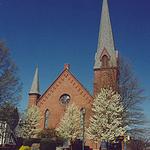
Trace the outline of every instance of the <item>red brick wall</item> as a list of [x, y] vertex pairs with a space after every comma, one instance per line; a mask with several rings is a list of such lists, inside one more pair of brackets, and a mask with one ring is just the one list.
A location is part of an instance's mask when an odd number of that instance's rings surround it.
[[106, 88], [111, 87], [115, 90], [117, 88], [117, 84], [118, 74], [117, 68], [102, 68], [100, 69], [95, 69], [94, 72], [94, 96], [99, 93], [101, 88]]
[[59, 100], [61, 96], [61, 95], [66, 94], [70, 95], [71, 99], [69, 104], [74, 103], [80, 108], [85, 107], [86, 109], [86, 122], [88, 122], [91, 111], [91, 106], [93, 99], [90, 95], [76, 79], [66, 70], [52, 85], [44, 94], [40, 99], [37, 105], [40, 109], [41, 114], [43, 117], [40, 122], [40, 128], [44, 129], [44, 115], [46, 110], [48, 109], [50, 113], [49, 120], [49, 128], [53, 128], [57, 127], [60, 121], [60, 120], [64, 114], [64, 112], [66, 108]]
[[39, 94], [29, 94], [28, 108], [32, 106], [35, 106], [37, 102], [37, 101], [40, 96]]

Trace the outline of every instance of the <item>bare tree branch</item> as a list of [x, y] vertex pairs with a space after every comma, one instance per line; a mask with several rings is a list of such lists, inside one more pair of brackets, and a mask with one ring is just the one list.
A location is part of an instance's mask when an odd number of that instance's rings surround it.
[[10, 56], [9, 49], [6, 47], [4, 42], [0, 41], [0, 105], [4, 103], [2, 102], [8, 101], [16, 105], [19, 101], [21, 99], [21, 95], [22, 85], [20, 82], [18, 75], [18, 70], [15, 64], [11, 58]]
[[119, 77], [118, 84], [119, 92], [122, 98], [122, 102], [124, 107], [124, 111], [122, 115], [123, 115], [124, 125], [128, 125], [130, 131], [128, 131], [132, 134], [140, 132], [139, 133], [139, 134], [143, 132], [143, 127], [146, 122], [146, 121], [143, 110], [141, 107], [141, 105], [146, 98], [145, 96], [144, 98], [144, 91], [140, 86], [137, 79], [133, 73], [133, 72], [129, 63], [122, 58], [119, 61]]

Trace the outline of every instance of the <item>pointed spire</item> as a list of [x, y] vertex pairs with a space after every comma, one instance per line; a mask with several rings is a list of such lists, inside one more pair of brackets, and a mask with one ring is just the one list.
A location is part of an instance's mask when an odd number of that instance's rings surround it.
[[94, 68], [97, 69], [95, 68], [100, 68], [101, 66], [100, 57], [103, 50], [106, 49], [109, 54], [111, 57], [110, 62], [112, 66], [116, 66], [116, 54], [115, 49], [113, 36], [111, 24], [110, 17], [109, 13], [108, 2], [107, 0], [103, 0], [102, 9], [101, 19], [99, 35], [97, 51], [95, 58], [95, 64]]
[[35, 72], [35, 73], [32, 84], [29, 94], [40, 94], [39, 87], [39, 78], [38, 67], [37, 65]]
[[99, 34], [98, 46], [97, 48], [98, 50], [106, 48], [109, 51], [113, 51], [115, 50], [113, 36], [111, 24], [110, 17], [109, 13], [108, 2], [107, 0], [103, 0], [102, 12], [101, 17], [100, 31]]

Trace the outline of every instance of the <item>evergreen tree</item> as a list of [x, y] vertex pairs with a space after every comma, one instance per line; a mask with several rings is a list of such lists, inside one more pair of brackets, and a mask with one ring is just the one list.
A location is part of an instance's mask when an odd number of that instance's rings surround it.
[[101, 89], [100, 93], [97, 96], [94, 100], [92, 110], [93, 114], [90, 119], [90, 124], [88, 130], [87, 128], [87, 133], [88, 137], [96, 142], [99, 142], [103, 140], [108, 141], [115, 141], [116, 138], [125, 134], [126, 130], [125, 131], [125, 127], [122, 127], [123, 120], [122, 119], [121, 113], [123, 112], [123, 107], [120, 101], [121, 101], [121, 98], [119, 94], [115, 92], [110, 88], [111, 89]]
[[33, 106], [35, 107], [32, 107], [28, 109], [27, 110], [23, 116], [22, 120], [21, 121], [18, 129], [18, 133], [20, 137], [27, 138], [32, 138], [36, 135], [38, 134], [39, 130], [38, 128], [39, 122], [41, 118], [40, 119], [40, 114], [39, 110], [37, 106]]
[[74, 104], [70, 104], [72, 105], [69, 105], [63, 117], [60, 122], [59, 126], [56, 130], [58, 131], [58, 133], [62, 138], [67, 140], [71, 142], [72, 144], [80, 135], [80, 112], [78, 108]]

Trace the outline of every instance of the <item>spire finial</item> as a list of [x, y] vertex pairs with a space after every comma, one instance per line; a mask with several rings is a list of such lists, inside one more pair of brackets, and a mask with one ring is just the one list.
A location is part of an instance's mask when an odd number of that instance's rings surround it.
[[113, 36], [111, 23], [110, 18], [109, 11], [108, 2], [107, 0], [103, 0], [102, 9], [101, 18], [99, 34], [98, 43], [97, 51], [95, 59], [95, 64], [94, 68], [97, 69], [95, 68], [99, 68], [101, 67], [101, 63], [99, 59], [101, 54], [104, 49], [106, 49], [109, 54], [111, 57], [111, 58], [110, 62], [112, 66], [116, 66], [116, 54], [115, 49]]
[[37, 64], [36, 68], [33, 80], [31, 88], [29, 94], [40, 94], [39, 87], [39, 75], [38, 70], [38, 66]]

